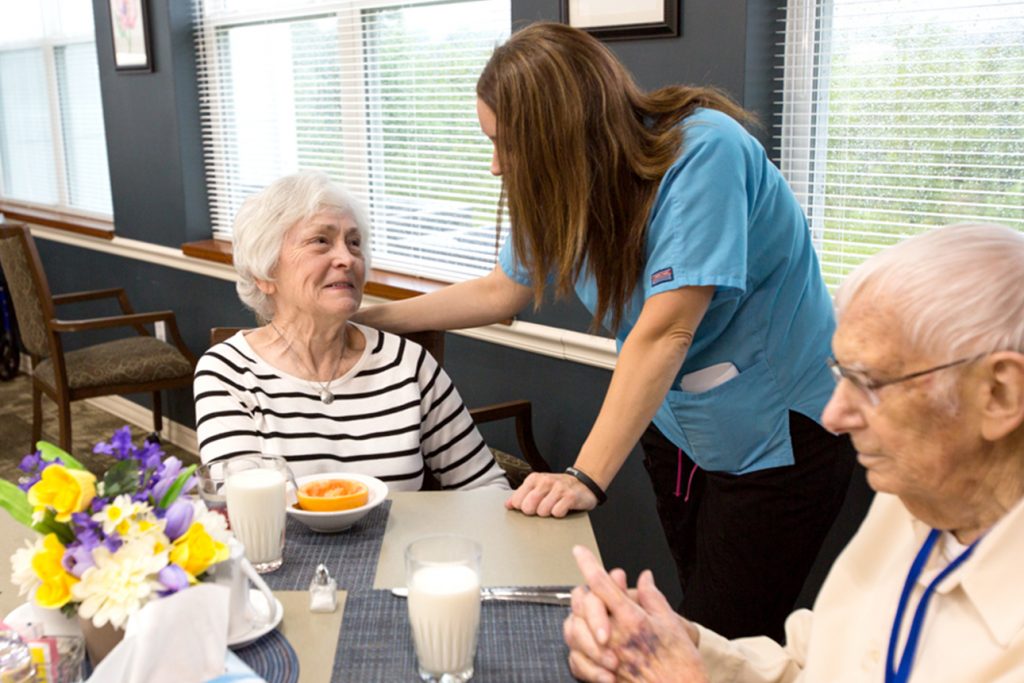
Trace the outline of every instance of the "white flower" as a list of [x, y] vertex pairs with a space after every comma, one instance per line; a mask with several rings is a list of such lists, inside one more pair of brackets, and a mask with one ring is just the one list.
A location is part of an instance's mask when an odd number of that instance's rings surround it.
[[119, 534], [126, 543], [139, 542], [145, 544], [152, 553], [163, 552], [171, 543], [164, 532], [166, 524], [164, 520], [158, 519], [150, 512], [140, 515], [136, 515], [122, 523], [119, 528]]
[[126, 542], [113, 554], [104, 546], [97, 547], [93, 552], [94, 566], [85, 571], [80, 582], [71, 587], [73, 599], [81, 602], [78, 612], [81, 617], [90, 618], [98, 629], [109, 622], [116, 628], [122, 628], [129, 617], [140, 609], [146, 602], [157, 597], [157, 592], [163, 588], [156, 580], [156, 574], [168, 564], [168, 552], [153, 553], [152, 546], [143, 541]]
[[43, 550], [43, 537], [39, 537], [35, 543], [26, 540], [25, 546], [17, 550], [12, 556], [12, 583], [19, 587], [19, 595], [26, 595], [32, 593], [42, 584], [32, 565], [32, 560], [35, 555]]
[[232, 532], [228, 529], [226, 518], [222, 514], [208, 510], [204, 504], [197, 500], [193, 502], [194, 509], [193, 522], [201, 524], [214, 541], [226, 544], [233, 536]]
[[144, 515], [151, 511], [151, 507], [143, 502], [134, 502], [126, 493], [116, 497], [112, 502], [107, 504], [101, 511], [94, 514], [92, 519], [102, 524], [104, 534], [108, 536], [115, 532], [123, 534], [130, 530], [131, 520], [136, 516]]

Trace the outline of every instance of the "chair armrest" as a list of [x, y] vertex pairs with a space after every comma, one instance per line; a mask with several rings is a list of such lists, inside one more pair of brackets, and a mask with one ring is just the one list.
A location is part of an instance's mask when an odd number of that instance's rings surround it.
[[540, 453], [536, 445], [532, 429], [532, 407], [530, 402], [525, 400], [519, 400], [471, 409], [469, 412], [475, 423], [479, 424], [507, 418], [514, 418], [517, 438], [523, 457], [530, 465], [533, 470], [539, 472], [552, 472], [551, 467]]
[[61, 294], [52, 296], [53, 303], [57, 305], [104, 298], [115, 298], [127, 300], [123, 288], [110, 288], [106, 289], [93, 290]]
[[[62, 294], [52, 296], [53, 304], [58, 305], [109, 298], [116, 298], [122, 313], [130, 316], [134, 311], [123, 288], [109, 288]], [[141, 325], [136, 325], [136, 330], [143, 335], [149, 335], [148, 331]]]
[[61, 333], [105, 329], [128, 326], [145, 331], [146, 336], [152, 336], [142, 325], [164, 322], [168, 333], [175, 346], [195, 366], [196, 358], [184, 343], [177, 326], [174, 312], [169, 310], [117, 316], [110, 316], [90, 319], [70, 320], [51, 319], [48, 323], [49, 328], [54, 332]]
[[49, 323], [50, 328], [56, 332], [74, 332], [90, 330], [106, 329], [116, 327], [144, 325], [162, 321], [166, 322], [174, 317], [173, 311], [163, 311], [84, 319], [70, 320], [52, 319]]

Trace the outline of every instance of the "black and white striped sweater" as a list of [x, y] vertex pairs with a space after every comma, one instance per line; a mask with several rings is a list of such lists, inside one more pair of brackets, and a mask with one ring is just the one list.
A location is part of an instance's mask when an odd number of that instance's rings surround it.
[[208, 350], [198, 363], [194, 384], [198, 439], [203, 463], [245, 453], [278, 454], [287, 460], [296, 476], [339, 471], [367, 474], [384, 480], [392, 490], [418, 490], [422, 486], [424, 467], [428, 467], [445, 489], [493, 486], [508, 488], [506, 479], [480, 435], [448, 375], [422, 347], [399, 336], [358, 325], [366, 340], [363, 355], [346, 374], [329, 385], [336, 399], [329, 406], [321, 402], [317, 385], [284, 373], [265, 362], [251, 349], [242, 331]]

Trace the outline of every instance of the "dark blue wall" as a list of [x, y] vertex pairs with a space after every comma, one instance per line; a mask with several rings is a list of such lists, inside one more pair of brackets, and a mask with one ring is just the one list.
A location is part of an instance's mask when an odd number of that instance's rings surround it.
[[[151, 0], [149, 18], [154, 67], [153, 73], [126, 73], [113, 70], [108, 1], [93, 0], [117, 235], [171, 247], [210, 236], [202, 160], [189, 3], [175, 0]], [[769, 121], [774, 2], [763, 0], [685, 0], [682, 9], [683, 37], [614, 42], [610, 44], [645, 88], [676, 82], [718, 85]], [[606, 371], [448, 335], [447, 367], [470, 407], [521, 397], [534, 404], [536, 436], [543, 453], [558, 469], [570, 464], [596, 416], [611, 374]], [[41, 240], [39, 245], [54, 293], [107, 286], [125, 286], [137, 310], [174, 309], [188, 345], [198, 354], [205, 349], [210, 326], [251, 324], [251, 318], [240, 306], [231, 283], [159, 266]], [[610, 502], [592, 516], [605, 561], [635, 575], [641, 568], [652, 567], [674, 602], [678, 597], [671, 562], [655, 517], [653, 500], [636, 452], [610, 488]], [[577, 302], [564, 302], [523, 318], [584, 331], [590, 318]], [[534, 19], [559, 19], [559, 0], [513, 0], [512, 19], [517, 26]], [[191, 426], [194, 419], [190, 393], [182, 390], [164, 400], [170, 418]], [[493, 445], [515, 451], [511, 429], [488, 427], [486, 436]]]

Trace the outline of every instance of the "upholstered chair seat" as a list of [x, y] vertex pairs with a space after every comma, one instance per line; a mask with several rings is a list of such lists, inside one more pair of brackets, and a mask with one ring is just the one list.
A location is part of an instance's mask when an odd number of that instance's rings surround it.
[[[193, 371], [192, 365], [179, 350], [154, 337], [136, 337], [117, 340], [63, 353], [69, 387], [75, 389], [91, 388], [110, 385], [123, 385], [179, 378], [191, 378]], [[42, 361], [35, 370], [35, 375], [39, 381], [51, 387], [55, 386], [52, 362], [48, 359]]]

